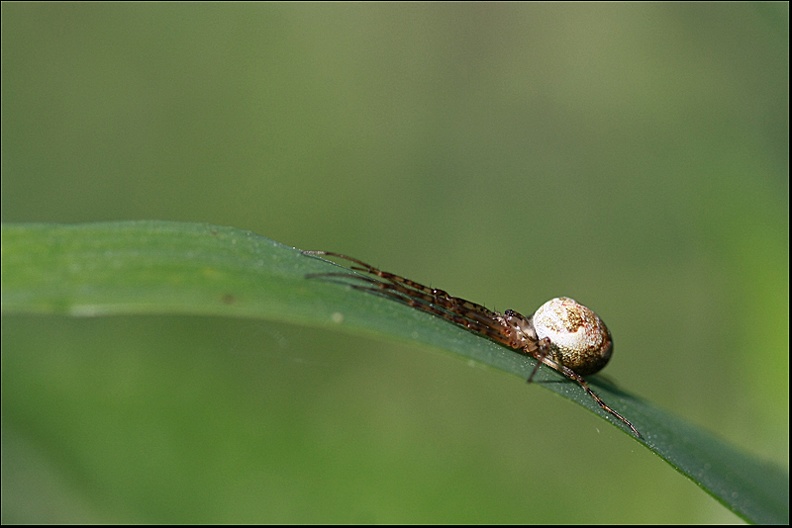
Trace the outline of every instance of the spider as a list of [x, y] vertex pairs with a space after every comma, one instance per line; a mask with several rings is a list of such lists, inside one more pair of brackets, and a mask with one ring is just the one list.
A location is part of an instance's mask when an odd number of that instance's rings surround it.
[[325, 277], [342, 277], [354, 279], [360, 282], [348, 285], [353, 288], [381, 295], [421, 311], [434, 315], [535, 359], [536, 363], [527, 381], [531, 382], [539, 368], [543, 364], [575, 382], [605, 411], [626, 425], [637, 438], [643, 437], [631, 422], [604, 402], [590, 387], [583, 376], [596, 373], [606, 365], [612, 353], [613, 343], [610, 333], [598, 316], [588, 308], [567, 297], [554, 298], [543, 305], [529, 318], [513, 310], [506, 310], [502, 314], [470, 301], [449, 295], [446, 291], [429, 287], [401, 276], [378, 269], [358, 259], [338, 253], [326, 251], [302, 251], [304, 255], [333, 257], [351, 262], [350, 270], [363, 272], [371, 276], [341, 272], [308, 274], [308, 278]]

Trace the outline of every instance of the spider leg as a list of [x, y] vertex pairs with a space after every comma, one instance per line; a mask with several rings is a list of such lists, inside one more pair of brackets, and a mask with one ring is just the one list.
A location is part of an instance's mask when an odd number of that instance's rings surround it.
[[632, 423], [605, 403], [590, 387], [583, 377], [561, 363], [553, 351], [547, 338], [538, 341], [534, 338], [525, 340], [522, 346], [517, 348], [502, 315], [483, 306], [461, 298], [453, 297], [443, 290], [432, 288], [398, 275], [378, 269], [358, 259], [338, 253], [323, 251], [302, 251], [305, 255], [334, 257], [354, 263], [349, 269], [366, 273], [380, 279], [344, 272], [335, 272], [311, 274], [308, 277], [338, 277], [361, 281], [356, 284], [349, 284], [352, 288], [381, 295], [416, 309], [436, 316], [530, 356], [535, 359], [536, 363], [527, 381], [531, 382], [542, 363], [575, 382], [606, 412], [610, 414], [627, 426], [639, 438], [643, 438]]
[[605, 411], [613, 416], [627, 426], [636, 437], [642, 438], [642, 436], [635, 426], [627, 419], [604, 402], [590, 387], [583, 377], [561, 363], [550, 357], [553, 353], [548, 353], [544, 346], [539, 346], [536, 351], [530, 354], [537, 360], [537, 362], [528, 381], [530, 383], [539, 366], [543, 364], [549, 367], [575, 382]]
[[540, 341], [539, 341], [535, 351], [529, 354], [537, 360], [532, 371], [527, 380], [528, 383], [531, 383], [539, 368], [543, 363], [542, 358], [547, 357], [548, 354], [547, 351], [550, 350], [550, 343], [548, 338], [544, 338]]
[[381, 278], [394, 286], [403, 286], [407, 288], [396, 288], [403, 293], [409, 290], [411, 294], [420, 296], [427, 302], [444, 307], [446, 309], [462, 314], [466, 317], [486, 324], [499, 319], [501, 315], [481, 305], [460, 298], [451, 296], [446, 291], [430, 287], [390, 272], [383, 271], [358, 259], [338, 253], [323, 251], [303, 251], [304, 254], [329, 256], [346, 260], [355, 264], [350, 269], [367, 273]]
[[451, 296], [443, 290], [430, 287], [390, 272], [383, 271], [357, 259], [342, 254], [329, 252], [312, 252], [344, 259], [357, 264], [357, 266], [351, 266], [350, 269], [361, 271], [377, 276], [392, 284], [406, 286], [410, 291], [423, 293], [426, 301], [460, 313], [465, 313], [467, 317], [485, 322], [495, 319], [500, 315], [482, 306], [463, 299]]
[[367, 284], [356, 284], [346, 283], [352, 288], [383, 296], [418, 310], [441, 318], [464, 328], [472, 332], [486, 337], [500, 343], [508, 345], [508, 341], [503, 334], [503, 329], [498, 320], [486, 321], [467, 317], [464, 313], [455, 312], [441, 305], [435, 304], [431, 296], [417, 291], [411, 290], [400, 284], [393, 284], [354, 274], [340, 272], [338, 273], [322, 273], [310, 275], [309, 277], [337, 277], [357, 280]]
[[429, 287], [401, 276], [380, 270], [357, 259], [336, 253], [321, 251], [305, 251], [306, 254], [332, 256], [353, 262], [356, 266], [349, 266], [352, 270], [361, 271], [380, 278], [380, 281], [370, 277], [340, 272], [312, 274], [311, 277], [324, 276], [345, 277], [361, 281], [368, 284], [350, 284], [353, 288], [379, 294], [407, 305], [411, 307], [442, 318], [509, 347], [510, 341], [499, 314], [475, 303], [449, 295], [446, 291]]

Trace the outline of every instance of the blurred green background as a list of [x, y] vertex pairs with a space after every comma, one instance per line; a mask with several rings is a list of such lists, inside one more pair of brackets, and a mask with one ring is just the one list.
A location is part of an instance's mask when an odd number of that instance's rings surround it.
[[[83, 222], [132, 219], [196, 221], [245, 228], [299, 248], [337, 250], [500, 310], [511, 307], [528, 314], [549, 297], [568, 294], [595, 308], [613, 331], [617, 349], [605, 375], [624, 388], [788, 469], [789, 386], [788, 4], [68, 4], [2, 3], [2, 221], [7, 222]], [[125, 317], [78, 319], [4, 315], [2, 321], [2, 522], [328, 522], [673, 523], [737, 521], [736, 517], [626, 435], [545, 390], [430, 349], [262, 321], [183, 317]]]

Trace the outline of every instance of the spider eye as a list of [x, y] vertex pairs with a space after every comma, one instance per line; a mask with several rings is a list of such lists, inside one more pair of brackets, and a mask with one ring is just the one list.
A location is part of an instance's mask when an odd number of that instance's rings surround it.
[[539, 307], [531, 319], [538, 339], [548, 338], [554, 350], [560, 357], [562, 364], [580, 375], [586, 375], [596, 373], [606, 365], [612, 354], [613, 342], [609, 331], [600, 318], [591, 310], [573, 299], [566, 297], [559, 297], [551, 300]]

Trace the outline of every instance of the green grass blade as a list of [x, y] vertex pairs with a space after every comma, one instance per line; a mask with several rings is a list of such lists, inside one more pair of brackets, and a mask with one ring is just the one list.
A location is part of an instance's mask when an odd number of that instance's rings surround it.
[[[122, 314], [193, 314], [250, 317], [332, 328], [342, 331], [421, 343], [443, 349], [526, 379], [534, 361], [435, 318], [374, 295], [366, 295], [331, 281], [306, 279], [306, 274], [339, 271], [332, 263], [303, 255], [300, 251], [244, 230], [199, 224], [146, 221], [74, 225], [28, 224], [2, 225], [2, 313], [68, 314], [82, 316]], [[786, 471], [766, 463], [594, 376], [590, 382], [608, 403], [632, 421], [645, 437], [639, 441], [738, 515], [754, 523], [788, 523], [789, 481]], [[629, 434], [628, 430], [604, 412], [574, 383], [569, 383], [548, 369], [540, 369], [536, 382], [589, 410]]]

